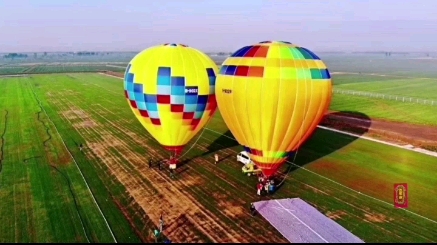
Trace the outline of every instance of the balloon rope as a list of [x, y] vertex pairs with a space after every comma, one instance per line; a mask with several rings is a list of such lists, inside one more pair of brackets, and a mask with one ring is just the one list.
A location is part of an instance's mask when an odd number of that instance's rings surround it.
[[[281, 182], [276, 186], [278, 186], [282, 185], [282, 184], [286, 179], [291, 171], [291, 165], [288, 169], [288, 171]], [[297, 156], [299, 149], [299, 146], [298, 148], [298, 149], [297, 149], [295, 154], [294, 155], [292, 163], [295, 164], [295, 160]], [[299, 145], [300, 147], [301, 138], [298, 143], [298, 147]]]
[[179, 156], [177, 160], [179, 160], [189, 152], [197, 143], [202, 136], [205, 131], [206, 127], [209, 123], [211, 119], [212, 119], [214, 115], [212, 115], [208, 120], [206, 124], [204, 126], [201, 133], [200, 134], [196, 140], [186, 152], [185, 150], [185, 153], [180, 156]]

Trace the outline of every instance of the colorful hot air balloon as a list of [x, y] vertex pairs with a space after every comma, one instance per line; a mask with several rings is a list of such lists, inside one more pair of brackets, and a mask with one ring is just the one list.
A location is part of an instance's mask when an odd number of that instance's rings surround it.
[[135, 56], [128, 65], [125, 74], [124, 83], [125, 95], [132, 110], [137, 118], [150, 134], [163, 146], [173, 154], [170, 158], [173, 162], [183, 149], [183, 148], [199, 131], [213, 115], [217, 107], [215, 96], [215, 80], [218, 69], [214, 61], [205, 54], [193, 48], [180, 44], [164, 44], [146, 49]]
[[218, 107], [227, 126], [238, 141], [267, 178], [273, 175], [289, 156], [295, 153], [299, 147], [311, 134], [322, 119], [330, 104], [332, 92], [332, 83], [330, 74], [325, 64], [319, 57], [309, 50], [287, 42], [277, 41], [266, 41], [258, 44], [241, 48], [224, 61], [217, 77], [216, 86], [216, 92]]

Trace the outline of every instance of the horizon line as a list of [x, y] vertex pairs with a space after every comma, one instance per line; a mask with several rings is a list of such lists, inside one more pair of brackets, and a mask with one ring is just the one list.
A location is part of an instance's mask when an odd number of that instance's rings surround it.
[[[32, 53], [30, 54], [39, 53], [69, 53], [86, 52], [107, 53], [139, 53], [144, 50], [138, 51], [99, 51], [87, 50], [84, 50], [80, 51], [23, 51], [19, 52], [15, 51], [7, 51], [9, 52], [0, 51], [0, 54], [7, 54], [11, 53], [24, 54]], [[323, 51], [315, 51], [313, 52], [320, 53], [403, 53], [401, 54], [410, 53], [437, 53], [437, 51], [390, 51], [378, 50], [356, 51], [351, 51], [349, 50], [345, 51], [325, 50]], [[234, 52], [220, 51], [204, 51], [202, 52], [215, 54], [220, 53], [232, 53]]]

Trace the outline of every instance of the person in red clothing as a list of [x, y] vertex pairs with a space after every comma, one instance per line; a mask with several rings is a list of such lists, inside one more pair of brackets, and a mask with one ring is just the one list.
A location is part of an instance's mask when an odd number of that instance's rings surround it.
[[263, 188], [263, 184], [262, 183], [258, 183], [257, 188], [257, 195], [259, 195], [260, 197], [261, 193], [261, 192]]

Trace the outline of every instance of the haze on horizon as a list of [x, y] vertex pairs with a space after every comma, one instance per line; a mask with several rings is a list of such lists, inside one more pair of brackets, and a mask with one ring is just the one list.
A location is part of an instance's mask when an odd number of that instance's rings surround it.
[[207, 52], [215, 52], [220, 51], [231, 52], [242, 46], [268, 40], [280, 40], [289, 41], [316, 51], [388, 51], [433, 52], [437, 51], [437, 1], [425, 0], [408, 1], [378, 0], [357, 1], [349, 0], [327, 0], [323, 1], [305, 0], [285, 0], [269, 1], [265, 0], [237, 1], [224, 0], [218, 1], [185, 0], [173, 1], [168, 0], [150, 1], [127, 0], [123, 1], [109, 0], [76, 1], [70, 0], [57, 1], [53, 0], [6, 0], [0, 2], [0, 52], [45, 52], [68, 51], [138, 51], [153, 45], [170, 42], [186, 44]]

